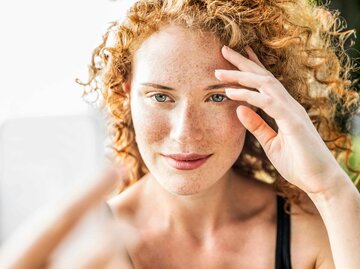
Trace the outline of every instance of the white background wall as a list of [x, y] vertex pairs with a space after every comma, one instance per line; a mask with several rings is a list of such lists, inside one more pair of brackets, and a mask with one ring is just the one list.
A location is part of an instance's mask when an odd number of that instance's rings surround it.
[[114, 1], [106, 0], [67, 0], [57, 1], [35, 0], [23, 0], [7, 1], [0, 1], [0, 125], [6, 118], [13, 117], [35, 115], [60, 114], [76, 113], [85, 109], [86, 105], [80, 98], [83, 89], [74, 82], [76, 78], [87, 79], [87, 65], [90, 61], [91, 52], [100, 42], [103, 34], [111, 21], [117, 20], [125, 13], [125, 9], [133, 0]]

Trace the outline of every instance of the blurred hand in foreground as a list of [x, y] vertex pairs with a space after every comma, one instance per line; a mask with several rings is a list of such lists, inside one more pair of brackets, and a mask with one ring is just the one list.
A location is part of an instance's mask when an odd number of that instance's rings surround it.
[[42, 210], [29, 222], [24, 225], [1, 246], [0, 253], [0, 268], [5, 269], [55, 269], [84, 268], [109, 269], [113, 268], [128, 269], [133, 268], [125, 247], [133, 238], [131, 227], [125, 221], [121, 223], [113, 218], [110, 210], [106, 203], [104, 198], [125, 176], [125, 169], [110, 167], [99, 179], [66, 197], [62, 200], [52, 204]]

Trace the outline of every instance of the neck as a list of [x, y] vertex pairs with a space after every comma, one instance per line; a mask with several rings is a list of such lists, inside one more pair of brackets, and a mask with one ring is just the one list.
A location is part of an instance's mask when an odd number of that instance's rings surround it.
[[171, 193], [160, 186], [154, 177], [150, 176], [147, 183], [147, 188], [156, 205], [161, 205], [161, 207], [157, 206], [157, 212], [160, 213], [165, 228], [174, 231], [184, 232], [196, 238], [204, 238], [210, 236], [221, 226], [226, 223], [230, 222], [233, 218], [235, 203], [234, 186], [236, 178], [234, 172], [230, 169], [227, 173], [212, 186], [205, 190], [199, 193], [188, 195], [180, 195]]

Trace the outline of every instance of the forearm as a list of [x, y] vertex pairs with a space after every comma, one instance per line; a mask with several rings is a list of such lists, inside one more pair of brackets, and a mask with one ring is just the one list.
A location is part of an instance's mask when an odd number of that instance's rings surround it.
[[330, 242], [333, 257], [336, 268], [341, 269], [355, 269], [360, 267], [360, 257], [359, 253], [360, 245], [360, 194], [345, 173], [340, 173], [335, 180], [338, 180], [345, 183], [335, 190], [324, 194], [309, 195], [317, 208], [325, 224]]

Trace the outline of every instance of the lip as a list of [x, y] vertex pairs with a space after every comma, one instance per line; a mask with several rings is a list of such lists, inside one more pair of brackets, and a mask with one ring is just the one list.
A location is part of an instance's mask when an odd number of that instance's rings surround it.
[[161, 155], [165, 158], [169, 165], [176, 169], [181, 170], [192, 170], [198, 168], [208, 160], [212, 154], [206, 155], [191, 153], [189, 154], [177, 154]]

